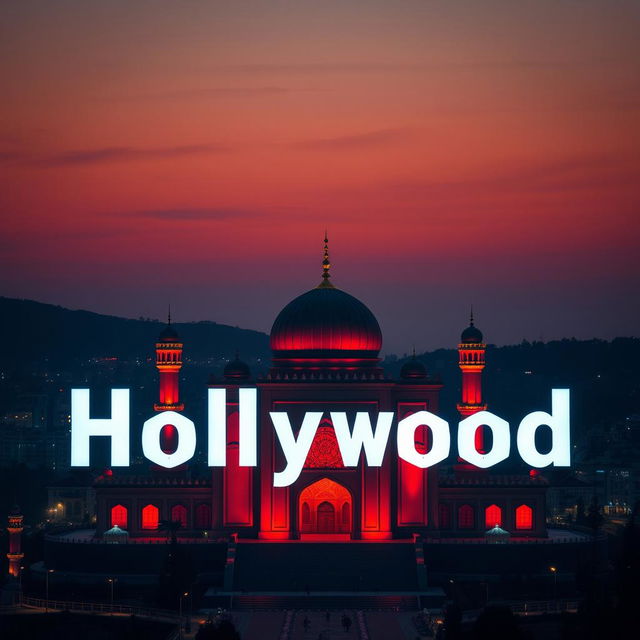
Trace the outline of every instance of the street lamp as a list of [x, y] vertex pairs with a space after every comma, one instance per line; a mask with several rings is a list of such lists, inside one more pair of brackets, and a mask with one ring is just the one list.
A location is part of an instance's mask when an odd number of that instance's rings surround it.
[[52, 569], [47, 569], [45, 575], [46, 596], [45, 601], [45, 613], [48, 613], [49, 601], [49, 574], [53, 573], [56, 570]]
[[481, 583], [481, 586], [484, 586], [485, 590], [485, 608], [488, 604], [489, 598], [489, 585], [488, 581]]
[[118, 581], [117, 580], [116, 578], [108, 578], [107, 581], [110, 585], [110, 615], [113, 615], [114, 597], [114, 583]]
[[554, 566], [550, 566], [549, 569], [552, 573], [554, 577], [554, 601], [557, 597], [557, 567]]
[[189, 600], [189, 605], [185, 627], [185, 631], [190, 634], [191, 630], [191, 623], [193, 611], [193, 588], [196, 583], [195, 582], [190, 584], [190, 591], [188, 592]]
[[187, 592], [185, 592], [180, 595], [179, 600], [179, 636], [180, 640], [182, 640], [183, 634], [183, 621], [182, 617], [183, 603], [183, 598], [188, 596], [190, 594]]

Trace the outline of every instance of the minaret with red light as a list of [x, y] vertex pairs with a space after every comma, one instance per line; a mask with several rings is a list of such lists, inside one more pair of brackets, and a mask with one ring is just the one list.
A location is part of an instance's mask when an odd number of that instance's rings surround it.
[[[470, 315], [470, 325], [462, 333], [458, 347], [459, 355], [459, 364], [462, 374], [462, 395], [461, 402], [456, 405], [459, 413], [462, 418], [487, 409], [487, 405], [482, 401], [482, 372], [485, 366], [485, 357], [486, 345], [483, 341], [483, 333], [474, 325], [473, 308]], [[484, 445], [482, 428], [478, 428], [475, 437], [476, 448], [480, 453], [484, 453]]]
[[[154, 409], [159, 412], [170, 410], [180, 412], [184, 410], [184, 404], [179, 401], [179, 375], [182, 365], [182, 359], [183, 345], [177, 333], [171, 324], [171, 314], [169, 309], [167, 325], [160, 335], [156, 344], [156, 366], [159, 372], [159, 402], [154, 405]], [[177, 447], [177, 430], [173, 425], [167, 424], [161, 432], [161, 449], [167, 453], [172, 453]]]
[[8, 517], [8, 524], [7, 529], [9, 536], [9, 552], [6, 554], [9, 561], [9, 566], [8, 571], [11, 576], [18, 578], [20, 573], [22, 559], [24, 555], [21, 551], [21, 536], [23, 529], [23, 516], [16, 505]]

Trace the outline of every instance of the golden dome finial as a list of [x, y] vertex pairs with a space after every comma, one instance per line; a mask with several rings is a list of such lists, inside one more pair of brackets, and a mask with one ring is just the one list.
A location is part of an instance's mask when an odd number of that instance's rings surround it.
[[327, 232], [325, 229], [324, 246], [324, 254], [322, 266], [323, 266], [323, 274], [322, 276], [324, 280], [328, 280], [330, 277], [330, 263], [328, 245], [328, 239]]
[[317, 286], [320, 288], [335, 288], [330, 281], [330, 269], [331, 265], [329, 256], [328, 241], [328, 237], [327, 232], [325, 229], [324, 244], [324, 253], [322, 265], [323, 271], [321, 284]]

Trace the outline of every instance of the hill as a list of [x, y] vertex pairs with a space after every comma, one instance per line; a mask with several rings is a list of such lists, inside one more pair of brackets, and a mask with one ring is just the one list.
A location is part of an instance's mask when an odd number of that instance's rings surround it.
[[[640, 358], [640, 338], [620, 337], [611, 341], [567, 339], [547, 342], [523, 342], [517, 345], [501, 346], [488, 345], [483, 380], [483, 395], [491, 411], [517, 425], [526, 413], [537, 410], [550, 410], [551, 388], [571, 388], [572, 423], [575, 434], [580, 434], [589, 429], [612, 424], [638, 412], [640, 401], [640, 372], [635, 364]], [[444, 386], [440, 399], [441, 412], [446, 419], [457, 422], [455, 404], [459, 401], [461, 376], [458, 367], [458, 355], [456, 349], [441, 349], [416, 356], [425, 364], [430, 373], [440, 373]], [[388, 373], [396, 376], [406, 358], [384, 363]]]
[[[152, 352], [155, 340], [165, 325], [161, 322], [142, 319], [136, 320], [104, 315], [82, 310], [71, 310], [58, 306], [27, 300], [0, 297], [0, 317], [2, 321], [2, 369], [6, 372], [27, 371], [36, 363], [46, 358], [51, 368], [66, 368], [73, 362], [94, 358], [115, 357], [121, 359], [147, 358]], [[173, 325], [185, 342], [185, 357], [195, 360], [206, 360], [232, 357], [237, 349], [249, 359], [269, 359], [268, 335], [262, 333], [210, 322], [189, 323], [177, 323]]]

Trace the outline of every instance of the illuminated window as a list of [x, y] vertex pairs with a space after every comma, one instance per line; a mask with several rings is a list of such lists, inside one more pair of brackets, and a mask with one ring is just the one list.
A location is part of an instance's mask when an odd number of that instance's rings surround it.
[[201, 504], [196, 507], [195, 514], [195, 524], [196, 528], [207, 529], [211, 528], [211, 509], [209, 505], [205, 504]]
[[153, 505], [149, 504], [142, 509], [142, 529], [149, 529], [149, 530], [158, 528], [159, 514], [158, 508]]
[[451, 511], [449, 506], [445, 504], [439, 504], [439, 523], [441, 528], [451, 528]]
[[458, 510], [458, 526], [463, 529], [465, 528], [470, 529], [474, 527], [474, 510], [472, 506], [468, 505], [461, 505]]
[[524, 530], [533, 528], [533, 512], [532, 508], [527, 505], [523, 504], [516, 509], [516, 529]]
[[181, 528], [187, 528], [187, 510], [185, 506], [181, 505], [174, 505], [171, 510], [171, 520], [175, 522], [180, 522]]
[[123, 529], [127, 529], [127, 519], [128, 513], [126, 508], [122, 505], [117, 505], [111, 508], [111, 527], [117, 526]]
[[485, 526], [488, 528], [492, 528], [495, 526], [502, 526], [502, 511], [500, 507], [494, 504], [485, 509]]

